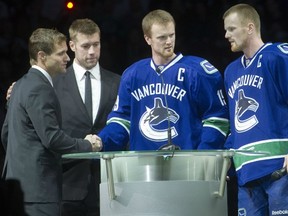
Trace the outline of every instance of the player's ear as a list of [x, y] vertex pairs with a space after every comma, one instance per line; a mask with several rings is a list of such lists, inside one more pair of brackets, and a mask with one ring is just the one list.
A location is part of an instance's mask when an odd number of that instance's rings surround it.
[[69, 42], [69, 46], [72, 51], [75, 52], [75, 44], [71, 39]]
[[151, 38], [149, 36], [145, 35], [144, 34], [144, 38], [148, 45], [151, 45]]
[[253, 32], [254, 30], [255, 32], [255, 25], [252, 23], [248, 23], [247, 27], [248, 25], [248, 33], [250, 36]]

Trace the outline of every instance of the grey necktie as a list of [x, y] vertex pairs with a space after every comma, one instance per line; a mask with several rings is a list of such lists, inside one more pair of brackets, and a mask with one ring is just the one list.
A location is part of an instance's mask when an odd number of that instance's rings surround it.
[[93, 123], [92, 119], [93, 115], [92, 114], [92, 95], [91, 82], [90, 73], [91, 72], [87, 71], [85, 73], [86, 78], [85, 79], [85, 105], [91, 120]]

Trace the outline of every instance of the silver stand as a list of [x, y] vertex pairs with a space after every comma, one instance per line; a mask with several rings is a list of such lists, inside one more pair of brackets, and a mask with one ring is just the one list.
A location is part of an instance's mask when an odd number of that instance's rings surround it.
[[220, 216], [227, 216], [227, 200], [225, 188], [226, 184], [226, 175], [231, 155], [215, 152], [209, 154], [205, 153], [180, 152], [176, 152], [173, 157], [166, 154], [160, 155], [158, 152], [153, 155], [138, 154], [133, 156], [129, 154], [111, 158], [105, 156], [101, 162], [100, 206], [101, 212], [101, 216], [123, 215], [128, 216], [146, 215], [189, 216], [193, 215], [198, 216], [209, 216], [213, 215]]

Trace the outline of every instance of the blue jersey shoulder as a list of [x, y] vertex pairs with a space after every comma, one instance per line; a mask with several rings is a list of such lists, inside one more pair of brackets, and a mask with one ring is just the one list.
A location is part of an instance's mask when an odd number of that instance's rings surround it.
[[264, 64], [269, 68], [278, 67], [282, 67], [283, 69], [283, 70], [287, 71], [288, 57], [288, 43], [273, 43], [266, 47], [261, 51], [259, 53], [259, 57], [261, 54], [261, 58], [263, 58], [262, 64]]
[[280, 54], [284, 54], [287, 55], [288, 53], [288, 43], [281, 43], [277, 42], [279, 43], [274, 43], [272, 44], [271, 42], [270, 46], [267, 46], [264, 50], [263, 48], [263, 52], [275, 52]]
[[147, 69], [147, 66], [151, 67], [149, 66], [150, 64], [151, 58], [145, 58], [147, 59], [143, 59], [136, 62], [131, 65], [125, 69], [122, 75], [122, 80], [128, 77], [130, 77], [134, 75], [136, 75], [134, 74], [138, 72], [136, 71], [140, 71], [142, 75], [143, 74], [144, 74]]
[[279, 51], [287, 55], [288, 53], [288, 43], [278, 43], [280, 44], [276, 44], [278, 49], [281, 50]]
[[140, 67], [146, 66], [150, 64], [151, 58], [145, 58], [147, 59], [143, 59], [136, 62], [131, 65], [125, 69], [124, 73], [128, 71], [133, 71], [137, 69], [138, 68], [142, 68]]
[[284, 58], [288, 57], [288, 43], [274, 43], [272, 44], [271, 42], [270, 46], [268, 46], [259, 53], [266, 53], [270, 54], [267, 56], [283, 56]]
[[206, 75], [210, 75], [215, 73], [218, 72], [219, 72], [218, 69], [207, 60], [203, 58], [195, 56], [185, 56], [180, 60], [181, 62], [182, 63], [187, 65], [192, 68], [196, 69], [196, 71], [202, 73]]

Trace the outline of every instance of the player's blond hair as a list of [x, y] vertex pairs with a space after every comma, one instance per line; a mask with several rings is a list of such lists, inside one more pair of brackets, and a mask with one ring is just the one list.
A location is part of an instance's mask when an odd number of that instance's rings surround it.
[[151, 28], [153, 24], [158, 23], [156, 24], [166, 25], [171, 22], [173, 22], [175, 26], [175, 21], [172, 15], [168, 12], [164, 10], [158, 9], [150, 12], [143, 18], [142, 23], [142, 28], [144, 35], [151, 36]]
[[249, 24], [247, 23], [252, 22], [255, 26], [256, 31], [259, 33], [260, 33], [261, 24], [260, 19], [260, 17], [258, 13], [255, 9], [255, 8], [247, 4], [238, 4], [231, 7], [224, 13], [223, 18], [224, 19], [229, 15], [233, 13], [236, 13], [240, 19], [240, 21], [243, 26]]

